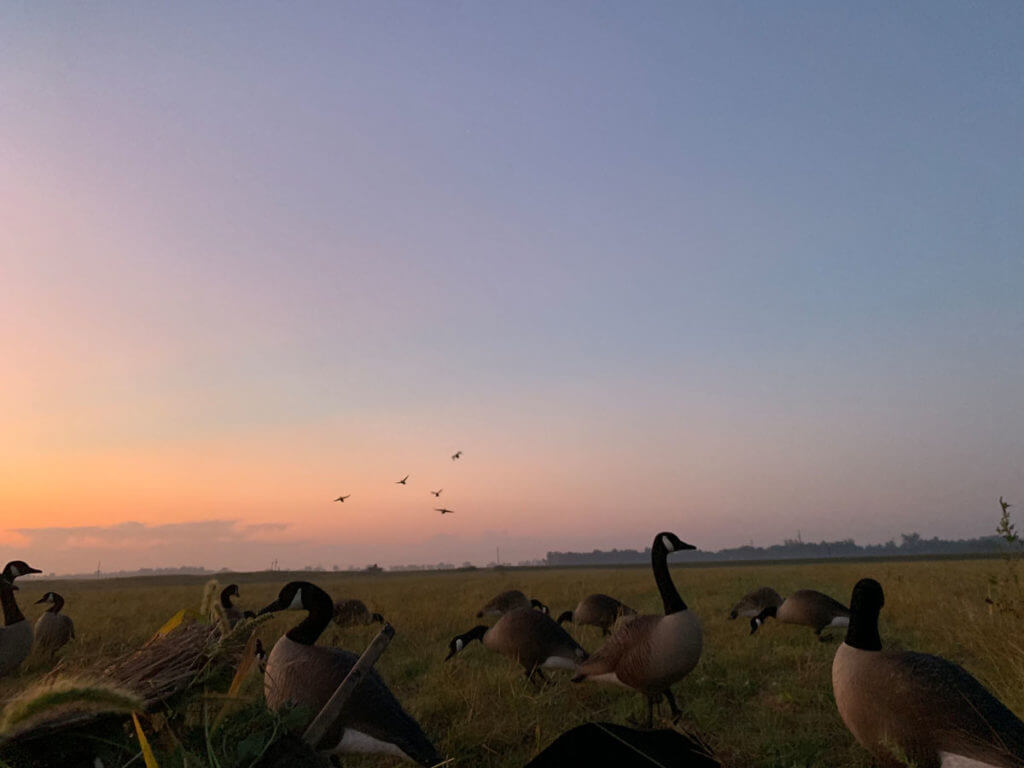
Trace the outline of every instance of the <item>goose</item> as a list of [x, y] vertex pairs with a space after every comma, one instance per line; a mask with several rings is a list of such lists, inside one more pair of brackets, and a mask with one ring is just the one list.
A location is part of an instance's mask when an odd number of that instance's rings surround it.
[[230, 628], [234, 628], [243, 618], [248, 618], [241, 610], [232, 604], [231, 600], [231, 596], [240, 597], [238, 586], [235, 584], [230, 584], [223, 589], [220, 594], [220, 604], [222, 608], [226, 619]]
[[775, 590], [769, 587], [762, 587], [748, 593], [732, 607], [729, 617], [730, 621], [740, 616], [751, 618], [757, 617], [765, 608], [773, 606], [777, 608], [782, 604], [783, 599]]
[[395, 481], [395, 484], [399, 484], [406, 485], [409, 477], [408, 473], [407, 475], [400, 480], [399, 481]]
[[363, 601], [356, 599], [349, 599], [335, 602], [333, 610], [333, 621], [340, 627], [359, 625], [367, 625], [373, 622], [384, 623], [385, 619], [380, 613], [370, 612]]
[[18, 607], [14, 593], [19, 588], [5, 578], [0, 578], [0, 604], [3, 612], [4, 626], [0, 628], [0, 678], [15, 670], [31, 651], [33, 640], [32, 626], [28, 623]]
[[[282, 610], [305, 610], [309, 614], [275, 643], [266, 661], [264, 690], [267, 707], [277, 709], [289, 703], [305, 707], [316, 713], [322, 709], [359, 658], [357, 654], [341, 649], [316, 646], [315, 642], [332, 618], [334, 604], [327, 592], [310, 582], [292, 581], [282, 588], [277, 599], [263, 608], [259, 615]], [[403, 708], [376, 671], [371, 669], [352, 695], [318, 747], [332, 754], [357, 753], [381, 753], [399, 757], [427, 766], [440, 762], [440, 757], [415, 720]]]
[[621, 616], [627, 616], [636, 615], [636, 611], [618, 600], [605, 594], [597, 593], [587, 596], [581, 600], [574, 610], [563, 612], [556, 621], [560, 625], [566, 621], [570, 621], [576, 624], [597, 626], [601, 629], [604, 636], [608, 635], [610, 629]]
[[461, 450], [457, 450], [451, 457], [452, 461], [457, 460], [461, 458], [462, 452]]
[[334, 502], [340, 502], [344, 503], [346, 499], [347, 499], [352, 495], [350, 494], [346, 495], [340, 496], [335, 499], [334, 498]]
[[46, 593], [36, 604], [50, 603], [51, 607], [44, 612], [36, 621], [34, 631], [34, 641], [38, 650], [51, 656], [55, 655], [57, 651], [71, 639], [75, 637], [73, 621], [70, 617], [60, 612], [64, 606], [66, 600], [59, 594], [51, 591]]
[[504, 613], [493, 626], [479, 625], [464, 633], [456, 636], [449, 642], [449, 652], [444, 661], [449, 660], [474, 640], [480, 640], [485, 647], [520, 663], [524, 668], [527, 679], [534, 681], [535, 676], [543, 682], [548, 682], [541, 668], [567, 669], [575, 672], [581, 662], [587, 658], [587, 653], [567, 632], [547, 615], [528, 607], [521, 607]]
[[784, 623], [804, 625], [813, 627], [820, 642], [828, 641], [829, 637], [821, 634], [822, 630], [828, 627], [848, 627], [850, 612], [846, 607], [826, 594], [812, 590], [798, 590], [784, 600], [778, 607], [770, 605], [765, 607], [759, 614], [750, 621], [751, 630], [750, 634], [754, 634], [767, 618], [771, 616]]
[[667, 563], [667, 553], [697, 548], [680, 540], [673, 532], [662, 532], [655, 536], [651, 550], [652, 570], [664, 605], [664, 615], [640, 615], [623, 625], [583, 664], [573, 682], [589, 680], [619, 684], [642, 693], [647, 697], [648, 708], [647, 727], [653, 727], [653, 705], [663, 694], [668, 701], [675, 721], [682, 715], [669, 686], [687, 675], [696, 665], [702, 652], [702, 628], [699, 620], [683, 601], [672, 580]]
[[854, 587], [851, 599], [851, 615], [844, 642], [837, 648], [832, 667], [833, 692], [840, 716], [857, 741], [884, 766], [898, 766], [911, 763], [918, 768], [936, 768], [956, 766], [978, 768], [1019, 768], [1024, 765], [1024, 724], [970, 674], [960, 666], [938, 656], [908, 651], [883, 651], [878, 628], [878, 617], [885, 600], [881, 585], [873, 579], [862, 579]]
[[485, 616], [499, 616], [509, 611], [521, 608], [535, 608], [546, 615], [549, 611], [548, 607], [536, 599], [527, 598], [525, 594], [518, 590], [509, 590], [499, 594], [486, 603], [476, 614], [477, 618], [481, 618]]

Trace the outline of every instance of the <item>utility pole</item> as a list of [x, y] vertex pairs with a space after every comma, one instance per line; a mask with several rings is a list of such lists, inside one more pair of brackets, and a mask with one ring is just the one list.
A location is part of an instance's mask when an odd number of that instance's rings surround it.
[[500, 555], [500, 546], [496, 546], [496, 562], [499, 566], [501, 564]]

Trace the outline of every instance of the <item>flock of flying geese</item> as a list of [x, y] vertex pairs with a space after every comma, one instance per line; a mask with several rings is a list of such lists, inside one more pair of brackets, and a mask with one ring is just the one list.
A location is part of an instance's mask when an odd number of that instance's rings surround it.
[[[906, 651], [883, 651], [877, 623], [885, 599], [879, 582], [866, 577], [855, 584], [849, 608], [823, 593], [805, 589], [784, 598], [767, 586], [751, 591], [732, 607], [729, 618], [749, 617], [751, 635], [771, 616], [781, 622], [810, 626], [821, 641], [826, 628], [845, 628], [845, 637], [834, 657], [832, 671], [833, 692], [840, 716], [857, 741], [883, 766], [1021, 768], [1024, 764], [1024, 724], [963, 668], [938, 656]], [[516, 590], [501, 593], [481, 608], [476, 617], [497, 617], [492, 625], [479, 624], [451, 639], [446, 662], [475, 641], [521, 665], [527, 679], [538, 686], [549, 683], [543, 669], [568, 669], [574, 682], [591, 681], [615, 684], [643, 694], [647, 703], [647, 728], [653, 727], [654, 705], [666, 699], [676, 723], [681, 713], [670, 688], [693, 670], [702, 654], [703, 634], [700, 621], [680, 596], [667, 566], [667, 554], [694, 548], [669, 531], [655, 535], [651, 551], [653, 576], [663, 602], [662, 614], [642, 615], [610, 595], [592, 594], [554, 620], [543, 603]], [[268, 706], [277, 707], [290, 703], [320, 710], [356, 661], [357, 653], [314, 644], [332, 619], [340, 625], [385, 622], [357, 599], [335, 603], [323, 589], [307, 581], [288, 582], [276, 600], [259, 611], [303, 610], [308, 615], [279, 639], [265, 660], [264, 690]], [[395, 755], [429, 767], [442, 759], [417, 722], [403, 708], [378, 673], [372, 672], [350, 701], [323, 745], [332, 753], [371, 752]], [[562, 627], [567, 622], [597, 626], [606, 638], [603, 645], [591, 655]]]
[[[826, 627], [846, 628], [845, 639], [836, 652], [832, 668], [833, 691], [840, 716], [857, 741], [884, 766], [911, 764], [920, 768], [980, 767], [1019, 768], [1024, 765], [1024, 724], [963, 668], [940, 657], [907, 651], [883, 651], [877, 623], [885, 599], [879, 582], [866, 577], [855, 584], [849, 608], [817, 590], [800, 590], [785, 598], [766, 586], [748, 593], [732, 609], [729, 618], [749, 617], [752, 634], [769, 618], [811, 627], [821, 641]], [[451, 639], [446, 662], [475, 641], [523, 666], [526, 678], [537, 686], [549, 683], [543, 669], [570, 670], [573, 682], [591, 681], [615, 684], [643, 694], [647, 703], [647, 728], [652, 727], [655, 704], [666, 699], [676, 722], [681, 713], [670, 687], [692, 671], [702, 655], [703, 635], [700, 621], [679, 594], [667, 566], [668, 553], [696, 548], [669, 532], [656, 534], [651, 550], [653, 576], [663, 603], [663, 614], [642, 615], [609, 595], [592, 594], [554, 620], [545, 605], [517, 590], [501, 593], [481, 608], [476, 617], [497, 616], [493, 625], [479, 624]], [[385, 621], [358, 600], [335, 601], [313, 582], [292, 581], [257, 615], [286, 610], [305, 611], [305, 617], [277, 640], [268, 656], [260, 648], [266, 704], [275, 709], [291, 703], [319, 712], [359, 658], [357, 653], [315, 644], [332, 620], [341, 626]], [[407, 713], [376, 670], [370, 670], [319, 747], [336, 755], [350, 752], [390, 754], [428, 767], [442, 759], [415, 719]], [[4, 624], [0, 631], [0, 676], [10, 673], [28, 654], [34, 642], [52, 654], [73, 636], [72, 621], [60, 613], [64, 599], [50, 591], [37, 602], [52, 605], [32, 627], [17, 608], [15, 578], [40, 571], [16, 560], [4, 568], [0, 582]], [[566, 622], [598, 626], [607, 639], [590, 655], [562, 626]], [[225, 616], [232, 626], [247, 616], [230, 602], [239, 590], [231, 584], [220, 594]]]
[[[434, 511], [441, 513], [442, 517], [445, 514], [453, 514], [455, 511], [447, 508], [434, 508]], [[341, 495], [332, 501], [344, 503], [347, 499], [351, 497], [351, 493], [345, 495]], [[460, 459], [463, 451], [459, 450], [450, 456], [453, 461]], [[397, 484], [406, 485], [410, 475], [406, 474], [402, 479], [394, 482]], [[439, 498], [444, 488], [435, 491], [431, 489], [430, 493], [436, 498]]]

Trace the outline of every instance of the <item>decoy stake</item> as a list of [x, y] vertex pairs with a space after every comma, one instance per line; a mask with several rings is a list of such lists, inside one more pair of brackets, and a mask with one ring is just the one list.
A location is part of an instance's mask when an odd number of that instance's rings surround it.
[[340, 714], [342, 709], [359, 684], [373, 667], [394, 636], [395, 631], [390, 623], [386, 623], [353, 666], [331, 697], [307, 728], [303, 735], [303, 740], [315, 749], [324, 737], [328, 729]]

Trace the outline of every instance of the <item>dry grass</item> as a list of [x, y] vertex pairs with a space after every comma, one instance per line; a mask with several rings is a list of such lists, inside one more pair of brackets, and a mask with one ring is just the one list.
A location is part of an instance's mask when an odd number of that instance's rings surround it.
[[[935, 653], [962, 664], [1016, 712], [1024, 713], [1024, 649], [1017, 639], [1020, 618], [985, 603], [993, 582], [1003, 583], [1009, 566], [1001, 560], [677, 567], [672, 572], [683, 597], [704, 621], [705, 652], [695, 672], [674, 687], [684, 714], [684, 726], [702, 736], [730, 766], [866, 768], [871, 763], [840, 722], [831, 694], [830, 665], [837, 643], [818, 643], [810, 629], [769, 622], [752, 638], [745, 620], [727, 621], [730, 605], [753, 586], [770, 585], [784, 595], [798, 588], [815, 588], [847, 603], [853, 584], [864, 575], [879, 579], [887, 593], [881, 628], [885, 644]], [[561, 732], [584, 721], [602, 719], [622, 722], [642, 712], [642, 697], [618, 688], [569, 682], [567, 673], [553, 673], [558, 683], [539, 692], [524, 680], [521, 668], [475, 644], [446, 664], [443, 660], [451, 637], [477, 624], [474, 612], [496, 592], [515, 587], [546, 602], [554, 613], [573, 607], [582, 595], [604, 591], [645, 612], [658, 612], [660, 601], [649, 568], [622, 569], [477, 571], [465, 573], [339, 574], [253, 574], [232, 576], [241, 588], [240, 606], [259, 610], [289, 578], [312, 578], [336, 598], [357, 597], [388, 618], [398, 632], [377, 668], [452, 765], [485, 768], [520, 767]], [[204, 579], [160, 578], [97, 582], [21, 582], [20, 600], [34, 620], [33, 595], [54, 588], [64, 594], [79, 637], [62, 653], [67, 666], [91, 667], [141, 646], [171, 614], [183, 607], [199, 608]], [[331, 625], [321, 640], [361, 652], [380, 628], [376, 625], [338, 629]], [[49, 662], [34, 656], [14, 675], [0, 681], [0, 696], [5, 698], [38, 680]], [[295, 614], [281, 614], [256, 629], [267, 648], [296, 620]], [[585, 627], [576, 634], [588, 651], [600, 646], [600, 631]], [[394, 766], [393, 759], [351, 758], [345, 766]]]

